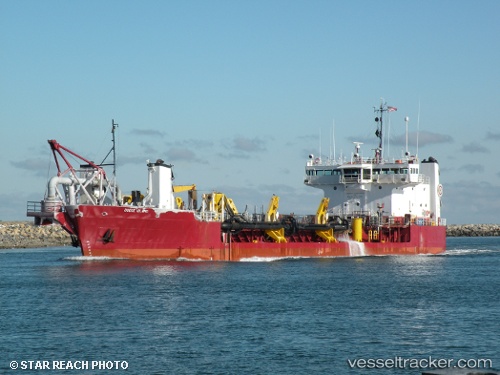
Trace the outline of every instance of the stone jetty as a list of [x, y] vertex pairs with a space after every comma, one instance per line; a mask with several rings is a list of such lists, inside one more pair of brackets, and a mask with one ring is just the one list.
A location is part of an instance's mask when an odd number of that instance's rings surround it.
[[25, 248], [44, 247], [67, 246], [71, 246], [71, 239], [69, 234], [58, 225], [52, 225], [36, 226], [31, 222], [6, 222], [0, 221], [0, 249]]
[[447, 237], [475, 237], [496, 236], [500, 236], [500, 224], [466, 224], [462, 225], [447, 225]]
[[[66, 246], [71, 246], [71, 239], [68, 233], [62, 229], [59, 225], [52, 225], [36, 226], [31, 222], [6, 222], [0, 221], [0, 249], [24, 248], [43, 247]], [[494, 236], [500, 236], [500, 224], [467, 224], [463, 225], [447, 225], [447, 237], [471, 237]]]

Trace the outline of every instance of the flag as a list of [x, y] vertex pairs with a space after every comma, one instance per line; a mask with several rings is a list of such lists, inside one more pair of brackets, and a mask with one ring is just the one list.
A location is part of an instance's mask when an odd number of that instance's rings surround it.
[[397, 110], [397, 108], [396, 107], [388, 106], [387, 108], [388, 112], [398, 111]]

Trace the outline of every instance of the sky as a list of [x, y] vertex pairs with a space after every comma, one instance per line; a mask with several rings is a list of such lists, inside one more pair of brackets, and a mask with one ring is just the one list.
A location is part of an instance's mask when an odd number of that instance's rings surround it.
[[147, 160], [162, 159], [174, 166], [175, 184], [196, 184], [199, 192], [220, 191], [232, 198], [239, 210], [261, 211], [274, 193], [280, 197], [280, 213], [314, 214], [322, 196], [321, 190], [304, 186], [305, 164], [309, 155], [351, 155], [354, 141], [364, 142], [362, 154], [369, 157], [376, 144], [374, 110], [382, 101], [399, 109], [390, 115], [385, 156], [400, 157], [405, 147], [405, 116], [409, 116], [410, 151], [421, 159], [431, 156], [439, 161], [443, 187], [442, 214], [448, 224], [500, 223], [500, 165], [496, 157], [500, 143], [500, 120], [496, 112], [500, 103], [500, 2], [495, 0], [472, 1], [454, 0], [393, 1], [277, 0], [234, 1], [230, 0], [142, 1], [86, 0], [63, 1], [0, 0], [0, 130], [1, 150], [0, 221], [26, 220], [26, 201], [43, 199], [48, 179], [56, 173], [47, 140], [52, 139], [93, 161], [101, 161], [111, 148], [111, 120], [117, 122], [117, 178], [124, 192], [147, 189]]

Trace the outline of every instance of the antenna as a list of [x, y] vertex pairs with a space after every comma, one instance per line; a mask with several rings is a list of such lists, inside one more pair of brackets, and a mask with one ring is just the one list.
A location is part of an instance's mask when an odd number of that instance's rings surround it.
[[416, 148], [416, 156], [418, 161], [418, 157], [419, 139], [419, 133], [420, 115], [421, 107], [420, 98], [419, 100], [418, 110], [417, 127], [417, 131]]
[[330, 131], [330, 135], [329, 148], [329, 159], [331, 163], [332, 157], [332, 131]]
[[406, 125], [406, 149], [405, 156], [407, 157], [409, 156], [408, 147], [408, 126], [409, 118], [407, 115], [404, 120]]
[[321, 127], [319, 130], [319, 157], [321, 161], [322, 149], [321, 151], [322, 136]]
[[389, 114], [388, 123], [388, 129], [386, 138], [387, 148], [387, 154], [389, 157], [390, 153], [390, 141], [391, 121], [391, 117]]
[[336, 155], [336, 150], [335, 133], [335, 120], [333, 119], [332, 131], [333, 133], [333, 157], [335, 161]]
[[[112, 194], [114, 199], [116, 203], [119, 203], [116, 198], [117, 196], [116, 175], [116, 150], [115, 131], [118, 126], [118, 124], [114, 122], [114, 119], [112, 119], [112, 131], [111, 129], [112, 137], [112, 147], [111, 149], [100, 164], [100, 166], [107, 166], [112, 165], [113, 167], [113, 179], [112, 177], [113, 185]], [[111, 164], [106, 164], [104, 163], [108, 157], [112, 152], [113, 154], [113, 163]]]

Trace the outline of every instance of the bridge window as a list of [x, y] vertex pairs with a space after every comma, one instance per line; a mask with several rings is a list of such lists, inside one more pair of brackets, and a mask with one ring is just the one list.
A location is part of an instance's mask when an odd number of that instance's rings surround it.
[[320, 176], [330, 176], [332, 171], [330, 170], [317, 170], [317, 175]]
[[344, 169], [344, 177], [356, 177], [360, 175], [360, 169]]

